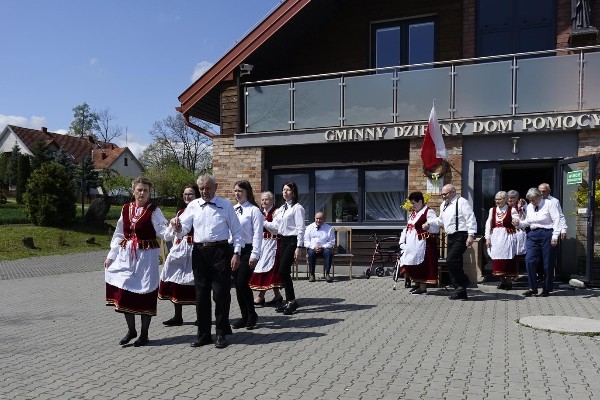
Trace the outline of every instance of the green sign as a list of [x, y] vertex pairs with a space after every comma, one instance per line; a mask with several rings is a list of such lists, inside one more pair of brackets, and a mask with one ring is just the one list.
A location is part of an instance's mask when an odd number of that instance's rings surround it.
[[577, 184], [582, 183], [583, 173], [582, 169], [577, 171], [575, 171], [567, 172], [567, 184]]

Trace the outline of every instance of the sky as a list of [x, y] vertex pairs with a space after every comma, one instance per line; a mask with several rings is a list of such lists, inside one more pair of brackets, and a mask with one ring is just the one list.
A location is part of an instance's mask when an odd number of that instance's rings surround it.
[[66, 133], [73, 119], [73, 108], [85, 102], [94, 110], [107, 109], [117, 118], [113, 123], [127, 129], [127, 143], [124, 135], [113, 142], [120, 146], [128, 145], [135, 155], [139, 156], [152, 139], [149, 133], [154, 123], [176, 113], [175, 107], [179, 106], [178, 96], [273, 10], [280, 4], [279, 0], [0, 0], [0, 132], [8, 124], [37, 129], [46, 126], [50, 132]]

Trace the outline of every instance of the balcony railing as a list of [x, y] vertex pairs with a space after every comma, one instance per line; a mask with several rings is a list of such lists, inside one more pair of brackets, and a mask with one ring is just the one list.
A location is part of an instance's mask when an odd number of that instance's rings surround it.
[[511, 116], [544, 113], [576, 112], [600, 109], [600, 45], [544, 51], [512, 54], [374, 69], [297, 77], [247, 83], [244, 87], [246, 132], [262, 132], [289, 131], [380, 124], [392, 124], [427, 120], [434, 98], [439, 119], [456, 120], [486, 117]]

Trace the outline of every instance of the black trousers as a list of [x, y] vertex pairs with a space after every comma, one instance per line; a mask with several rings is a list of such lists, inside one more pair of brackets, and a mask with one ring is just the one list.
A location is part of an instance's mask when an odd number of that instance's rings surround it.
[[246, 245], [241, 252], [240, 263], [238, 268], [232, 275], [235, 283], [236, 295], [239, 307], [241, 311], [242, 319], [247, 321], [249, 316], [255, 317], [257, 316], [254, 305], [253, 293], [249, 286], [249, 281], [253, 273], [253, 269], [248, 265], [252, 250], [252, 245]]
[[291, 277], [291, 269], [294, 262], [294, 254], [297, 247], [297, 236], [285, 236], [281, 238], [281, 248], [279, 260], [279, 272], [282, 278], [287, 302], [295, 299], [295, 295], [292, 278]]
[[464, 272], [463, 265], [463, 255], [467, 249], [466, 242], [469, 233], [460, 231], [449, 235], [447, 235], [447, 256], [446, 258], [450, 277], [452, 285], [459, 290], [465, 290], [469, 285], [469, 280]]
[[210, 338], [212, 321], [211, 290], [213, 295], [213, 300], [215, 304], [216, 335], [227, 335], [232, 333], [229, 318], [229, 314], [231, 298], [231, 260], [234, 250], [226, 244], [213, 247], [201, 247], [195, 244], [192, 254], [192, 266], [195, 280], [196, 302], [196, 309], [198, 324], [198, 340]]

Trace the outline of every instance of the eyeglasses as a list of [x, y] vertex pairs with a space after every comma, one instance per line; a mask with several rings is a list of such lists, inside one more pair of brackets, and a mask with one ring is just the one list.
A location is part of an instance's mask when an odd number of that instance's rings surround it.
[[447, 192], [445, 193], [443, 192], [442, 191], [441, 196], [444, 197], [454, 192]]
[[192, 196], [196, 194], [193, 193], [183, 193], [184, 196]]

